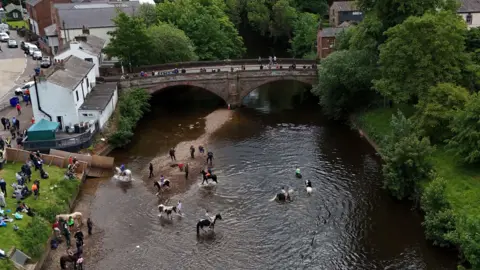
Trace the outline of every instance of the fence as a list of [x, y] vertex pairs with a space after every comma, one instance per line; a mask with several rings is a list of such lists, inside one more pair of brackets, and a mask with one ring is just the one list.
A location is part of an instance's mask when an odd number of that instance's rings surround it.
[[[26, 163], [30, 158], [30, 154], [31, 152], [23, 150], [11, 148], [6, 148], [4, 156], [7, 162], [11, 162], [14, 163], [19, 162]], [[66, 168], [68, 165], [68, 158], [61, 156], [42, 154], [41, 156], [44, 165], [48, 165], [49, 166], [53, 165], [62, 168]], [[88, 162], [83, 161], [79, 161], [79, 164], [76, 170], [76, 174], [81, 174], [81, 178], [83, 175], [86, 171], [89, 166]]]
[[114, 164], [114, 158], [110, 157], [101, 156], [95, 155], [90, 156], [90, 155], [79, 154], [75, 153], [75, 154], [68, 152], [55, 149], [51, 149], [50, 152], [51, 155], [62, 157], [68, 162], [68, 157], [72, 156], [76, 157], [77, 160], [82, 161], [88, 164], [88, 166], [95, 168], [110, 169], [110, 170], [113, 168]]

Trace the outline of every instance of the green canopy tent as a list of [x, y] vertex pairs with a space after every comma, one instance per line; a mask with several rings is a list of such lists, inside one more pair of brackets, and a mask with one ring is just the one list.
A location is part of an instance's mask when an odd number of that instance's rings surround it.
[[57, 122], [53, 122], [43, 119], [40, 120], [40, 121], [32, 125], [27, 131], [28, 141], [54, 140], [56, 139], [56, 131], [59, 127], [59, 123]]

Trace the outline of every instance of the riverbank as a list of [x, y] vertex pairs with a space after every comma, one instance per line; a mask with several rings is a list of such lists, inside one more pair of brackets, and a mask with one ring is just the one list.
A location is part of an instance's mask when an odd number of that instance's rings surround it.
[[[171, 186], [169, 190], [161, 193], [160, 196], [161, 200], [164, 201], [175, 194], [186, 191], [190, 184], [193, 184], [198, 177], [200, 172], [206, 165], [206, 154], [210, 148], [208, 146], [211, 135], [220, 128], [232, 118], [233, 112], [232, 110], [222, 109], [217, 109], [205, 117], [205, 129], [204, 134], [194, 140], [186, 141], [181, 142], [174, 147], [176, 151], [176, 161], [172, 161], [168, 153], [163, 156], [157, 157], [150, 162], [153, 164], [154, 170], [155, 180], [159, 179], [160, 175], [164, 175], [166, 179], [170, 180]], [[189, 164], [189, 176], [187, 180], [185, 177], [185, 172], [181, 172], [177, 166], [171, 166], [180, 163]], [[195, 148], [195, 159], [191, 158], [189, 149], [192, 144]], [[146, 164], [145, 168], [142, 172], [142, 175], [147, 176], [149, 175], [148, 164]], [[205, 154], [200, 154], [197, 147], [201, 145], [205, 147]], [[149, 180], [146, 176], [145, 179], [149, 186], [153, 187], [153, 180]], [[215, 165], [215, 158], [212, 164]]]
[[[454, 211], [457, 225], [455, 234], [461, 237], [457, 239], [460, 250], [466, 253], [465, 249], [469, 247], [470, 256], [477, 256], [480, 251], [480, 242], [474, 237], [467, 240], [461, 236], [466, 235], [476, 235], [476, 229], [475, 223], [480, 217], [480, 206], [478, 203], [480, 199], [480, 169], [470, 166], [466, 166], [456, 157], [447, 151], [443, 145], [438, 145], [430, 158], [437, 176], [446, 180], [446, 196]], [[391, 117], [400, 109], [407, 117], [411, 116], [414, 112], [413, 108], [406, 106], [391, 108], [381, 108], [368, 111], [358, 115], [354, 121], [354, 125], [358, 128], [380, 148], [382, 147], [383, 139], [391, 132], [390, 125]], [[465, 221], [471, 222], [472, 226], [465, 226]], [[469, 255], [464, 254], [468, 261]], [[424, 186], [428, 185], [427, 181]]]

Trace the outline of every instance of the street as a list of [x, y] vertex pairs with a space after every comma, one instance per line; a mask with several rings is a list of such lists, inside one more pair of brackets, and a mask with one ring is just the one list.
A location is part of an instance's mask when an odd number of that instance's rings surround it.
[[26, 57], [23, 51], [20, 47], [23, 38], [18, 37], [15, 31], [10, 31], [10, 38], [16, 40], [20, 48], [8, 48], [7, 43], [2, 43], [0, 44], [2, 51], [0, 54], [0, 81], [2, 82], [0, 85], [0, 110], [4, 109], [5, 107], [9, 105], [9, 99], [14, 96], [14, 90], [25, 82], [29, 81], [34, 72], [34, 67], [36, 66], [36, 62], [30, 57]]

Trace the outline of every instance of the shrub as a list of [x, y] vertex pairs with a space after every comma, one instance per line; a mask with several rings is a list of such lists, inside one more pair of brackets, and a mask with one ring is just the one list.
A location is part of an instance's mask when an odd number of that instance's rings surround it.
[[21, 235], [20, 242], [20, 249], [34, 258], [39, 258], [42, 254], [44, 252], [45, 246], [50, 234], [50, 227], [47, 222], [40, 218], [34, 217], [25, 229], [20, 230], [17, 232]]
[[128, 91], [120, 98], [118, 108], [119, 106], [119, 115], [117, 125], [117, 129], [114, 133], [109, 136], [109, 143], [116, 147], [120, 147], [124, 146], [130, 142], [133, 135], [133, 131], [136, 126], [137, 122], [142, 118], [144, 114], [150, 110], [150, 103], [149, 105], [150, 94], [143, 89], [137, 88]]
[[418, 189], [418, 183], [429, 176], [432, 167], [427, 158], [433, 150], [427, 137], [420, 139], [415, 131], [412, 123], [398, 110], [397, 116], [393, 115], [391, 123], [392, 132], [385, 142], [385, 145], [382, 151], [382, 155], [385, 161], [383, 168], [384, 180], [384, 187], [388, 189], [395, 198], [402, 199], [419, 194]]

